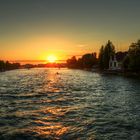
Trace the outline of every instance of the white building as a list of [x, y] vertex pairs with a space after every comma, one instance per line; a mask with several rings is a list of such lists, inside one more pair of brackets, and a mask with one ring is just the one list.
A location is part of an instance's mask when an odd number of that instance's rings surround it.
[[121, 66], [119, 62], [117, 61], [116, 56], [116, 55], [112, 56], [111, 55], [109, 62], [109, 70], [121, 70]]
[[109, 70], [122, 70], [122, 63], [124, 58], [127, 54], [127, 52], [119, 52], [114, 55], [110, 57], [109, 64]]

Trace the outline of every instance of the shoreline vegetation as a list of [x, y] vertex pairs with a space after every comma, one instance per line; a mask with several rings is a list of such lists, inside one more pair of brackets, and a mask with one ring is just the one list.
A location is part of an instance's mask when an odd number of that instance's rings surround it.
[[[85, 54], [80, 58], [76, 59], [75, 55], [71, 58], [67, 60], [67, 64], [68, 68], [79, 69], [89, 70], [99, 72], [103, 74], [111, 74], [120, 75], [128, 77], [133, 77], [140, 78], [140, 40], [137, 41], [137, 42], [130, 44], [128, 51], [122, 52], [117, 52], [116, 53], [114, 44], [109, 40], [108, 41], [105, 45], [101, 46], [98, 58], [96, 57], [96, 53], [86, 54]], [[110, 61], [111, 57], [113, 57], [117, 54], [119, 57], [119, 69], [114, 69], [110, 68]]]
[[[7, 61], [0, 60], [0, 72], [3, 72], [9, 70], [19, 69], [24, 68], [28, 69], [38, 67], [36, 68], [46, 67], [51, 68], [49, 67], [60, 68], [65, 68], [65, 67], [73, 69], [77, 69], [88, 70], [94, 72], [99, 72], [105, 74], [110, 74], [121, 75], [129, 77], [136, 77], [140, 78], [140, 40], [137, 41], [137, 42], [130, 44], [129, 48], [127, 52], [117, 52], [116, 53], [114, 44], [109, 40], [108, 41], [106, 44], [101, 46], [99, 53], [98, 58], [96, 52], [92, 53], [88, 53], [79, 58], [78, 59], [74, 56], [66, 60], [66, 63], [56, 63], [38, 64], [37, 65], [29, 64], [22, 65], [19, 63], [11, 63]], [[117, 54], [121, 55], [125, 54], [125, 56], [120, 62], [120, 69], [110, 69], [110, 58], [115, 56]]]
[[19, 64], [21, 63], [11, 63], [8, 61], [6, 61], [0, 60], [0, 72], [2, 72], [10, 70], [19, 69], [21, 65]]

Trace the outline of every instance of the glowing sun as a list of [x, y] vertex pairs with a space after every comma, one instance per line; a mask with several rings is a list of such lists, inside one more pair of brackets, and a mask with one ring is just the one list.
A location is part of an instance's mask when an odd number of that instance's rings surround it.
[[50, 55], [47, 57], [47, 61], [51, 63], [52, 63], [56, 62], [57, 58], [55, 55]]

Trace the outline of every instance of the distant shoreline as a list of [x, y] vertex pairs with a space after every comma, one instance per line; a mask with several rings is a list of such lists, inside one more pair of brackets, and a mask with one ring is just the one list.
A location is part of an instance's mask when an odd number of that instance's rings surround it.
[[123, 71], [119, 70], [121, 71], [113, 70], [107, 70], [93, 69], [81, 69], [79, 70], [91, 71], [89, 72], [94, 72], [106, 75], [111, 75], [122, 76], [127, 77], [140, 79], [140, 72], [135, 72], [127, 71]]
[[[124, 71], [110, 70], [104, 70], [96, 69], [92, 69], [88, 68], [90, 69], [78, 69], [80, 70], [93, 72], [102, 74], [107, 75], [112, 75], [121, 76], [133, 78], [140, 79], [140, 72], [136, 72]], [[25, 69], [29, 69], [29, 70], [33, 68], [64, 68], [73, 69], [73, 70], [77, 68], [60, 67], [33, 67], [29, 68], [21, 67], [22, 68], [12, 69], [10, 70], [6, 70], [0, 71], [0, 73], [8, 71], [16, 70]]]
[[100, 73], [108, 75], [115, 75], [127, 77], [136, 78], [140, 79], [140, 72], [136, 72], [124, 71], [110, 70], [101, 70]]

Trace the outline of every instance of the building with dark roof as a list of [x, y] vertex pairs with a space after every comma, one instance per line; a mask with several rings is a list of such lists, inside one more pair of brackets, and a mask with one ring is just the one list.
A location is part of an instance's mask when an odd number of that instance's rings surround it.
[[127, 52], [118, 52], [114, 55], [110, 56], [109, 65], [109, 70], [122, 70], [122, 63], [124, 59], [127, 54]]

